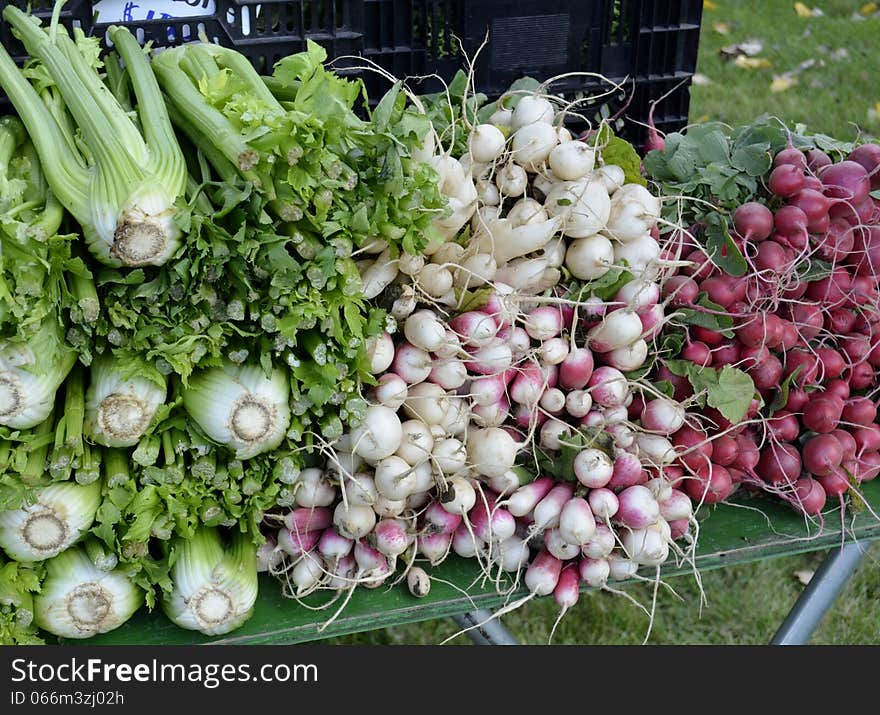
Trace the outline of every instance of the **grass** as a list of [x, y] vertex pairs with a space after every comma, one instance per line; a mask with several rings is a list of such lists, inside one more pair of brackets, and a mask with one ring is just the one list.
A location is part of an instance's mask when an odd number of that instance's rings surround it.
[[[840, 0], [816, 0], [805, 5], [821, 8], [822, 17], [801, 18], [795, 11], [793, 2], [785, 0], [714, 0], [704, 8], [697, 72], [709, 82], [692, 87], [691, 121], [719, 120], [731, 124], [748, 123], [758, 115], [765, 112], [790, 121], [805, 123], [811, 130], [850, 140], [860, 133], [880, 134], [880, 90], [876, 82], [878, 65], [877, 40], [880, 35], [880, 14], [853, 20], [863, 3]], [[764, 46], [751, 60], [764, 60], [769, 66], [750, 69], [724, 57], [719, 50], [749, 40], [759, 40]], [[795, 71], [803, 63], [813, 63], [794, 76], [796, 84], [782, 91], [772, 91], [774, 77]]]
[[[852, 16], [862, 3], [817, 0], [806, 4], [823, 10], [823, 17], [799, 18], [789, 0], [717, 0], [705, 10], [697, 71], [710, 81], [692, 88], [691, 121], [720, 120], [731, 124], [748, 123], [763, 112], [806, 124], [811, 130], [850, 140], [860, 133], [880, 134], [877, 113], [880, 91], [876, 81], [880, 19], [874, 17], [854, 22]], [[703, 586], [709, 603], [700, 611], [698, 590], [692, 577], [679, 577], [669, 582], [684, 600], [660, 590], [650, 644], [762, 644], [769, 641], [804, 587], [794, 573], [817, 569], [825, 553], [813, 553], [730, 567], [703, 573]], [[817, 630], [813, 644], [880, 644], [880, 545], [876, 545]], [[641, 644], [649, 622], [646, 616], [626, 599], [611, 593], [587, 593], [559, 624], [553, 643], [564, 644]], [[333, 644], [436, 644], [458, 630], [451, 620], [439, 620], [331, 639]], [[521, 642], [532, 644], [546, 643], [559, 610], [551, 598], [528, 604], [502, 620]], [[746, 69], [720, 57], [720, 48], [750, 39], [761, 39], [764, 48], [755, 57], [767, 59], [769, 67]], [[789, 72], [810, 59], [814, 64], [796, 75], [797, 83], [784, 91], [771, 92], [774, 76]], [[626, 588], [641, 603], [650, 604], [651, 588], [642, 584]], [[454, 643], [470, 643], [466, 636], [459, 636]]]

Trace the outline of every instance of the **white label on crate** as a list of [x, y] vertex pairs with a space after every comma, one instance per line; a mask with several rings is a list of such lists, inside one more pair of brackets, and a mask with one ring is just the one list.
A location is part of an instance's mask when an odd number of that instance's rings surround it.
[[99, 0], [93, 4], [93, 9], [97, 16], [97, 22], [101, 23], [126, 22], [208, 16], [213, 15], [216, 9], [215, 0], [166, 0], [152, 1], [122, 0]]

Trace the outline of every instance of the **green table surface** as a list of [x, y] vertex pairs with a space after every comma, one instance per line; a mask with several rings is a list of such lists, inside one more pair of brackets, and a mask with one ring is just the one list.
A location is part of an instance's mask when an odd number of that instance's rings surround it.
[[[470, 586], [478, 574], [474, 562], [453, 556], [430, 573], [459, 587], [434, 581], [427, 597], [419, 600], [410, 595], [404, 584], [374, 589], [358, 588], [341, 614], [327, 628], [321, 629], [341, 602], [323, 610], [310, 610], [282, 596], [280, 585], [267, 576], [261, 577], [260, 594], [252, 618], [241, 628], [229, 634], [213, 638], [178, 628], [157, 608], [153, 613], [140, 612], [118, 630], [79, 643], [98, 644], [290, 644], [449, 616], [480, 608], [495, 608], [506, 600], [491, 587]], [[866, 508], [855, 514], [848, 513], [842, 535], [840, 509], [827, 511], [822, 530], [783, 504], [764, 498], [752, 498], [701, 510], [696, 566], [702, 570], [832, 547], [843, 540], [880, 540], [880, 523]], [[875, 513], [880, 514], [880, 485], [879, 481], [863, 485], [863, 494]], [[693, 565], [669, 563], [662, 568], [665, 576], [691, 572]], [[321, 604], [329, 600], [325, 594], [309, 597], [308, 604]]]

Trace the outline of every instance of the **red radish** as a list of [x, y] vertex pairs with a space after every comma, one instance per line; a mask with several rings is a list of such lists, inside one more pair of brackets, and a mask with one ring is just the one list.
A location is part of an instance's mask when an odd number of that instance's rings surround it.
[[825, 476], [829, 474], [840, 465], [844, 457], [843, 449], [836, 437], [831, 434], [819, 434], [807, 440], [804, 444], [802, 450], [803, 465], [807, 472], [815, 476]]
[[764, 481], [776, 485], [788, 482], [793, 483], [800, 476], [802, 465], [801, 457], [796, 447], [790, 444], [769, 444], [761, 450], [761, 455], [756, 470]]
[[[796, 440], [800, 432], [800, 425], [796, 416], [783, 410], [780, 410], [767, 420], [767, 425], [774, 439], [784, 442], [792, 442]], [[717, 443], [712, 458], [717, 462]]]
[[739, 361], [742, 368], [747, 370], [764, 363], [771, 355], [769, 351], [765, 345], [760, 345], [756, 347], [743, 347], [739, 348]]
[[773, 165], [775, 167], [787, 164], [793, 165], [803, 170], [807, 168], [807, 161], [803, 152], [792, 145], [789, 137], [789, 144], [785, 149], [781, 150], [774, 156]]
[[846, 493], [850, 488], [849, 477], [839, 468], [827, 476], [817, 477], [817, 480], [822, 487], [828, 497], [839, 497]]
[[826, 307], [837, 307], [848, 299], [851, 288], [851, 278], [848, 272], [842, 267], [837, 267], [831, 275], [816, 281], [811, 281], [805, 294], [808, 299], [819, 302]]
[[842, 379], [835, 379], [825, 383], [825, 387], [824, 396], [831, 396], [835, 395], [844, 401], [850, 397], [850, 386], [848, 382]]
[[768, 187], [773, 194], [785, 198], [791, 197], [798, 193], [804, 186], [804, 178], [803, 169], [799, 166], [791, 164], [780, 164], [771, 172], [768, 182]]
[[797, 206], [793, 205], [786, 205], [779, 208], [774, 215], [774, 224], [776, 231], [786, 237], [803, 236], [807, 235], [807, 225], [808, 221], [807, 216], [803, 210]]
[[859, 467], [857, 477], [860, 482], [865, 482], [874, 480], [880, 473], [880, 452], [867, 452], [862, 455], [859, 461]]
[[856, 363], [863, 362], [867, 357], [872, 349], [869, 337], [855, 336], [845, 336], [840, 339], [841, 348], [851, 363]]
[[656, 106], [659, 100], [653, 100], [650, 104], [647, 120], [648, 135], [643, 148], [645, 154], [653, 150], [661, 151], [665, 151], [665, 140], [660, 135], [655, 126], [653, 117]]
[[818, 433], [828, 433], [837, 427], [841, 417], [844, 404], [842, 399], [835, 395], [826, 394], [807, 403], [804, 408], [802, 422], [806, 428]]
[[820, 514], [824, 508], [826, 503], [826, 495], [824, 490], [819, 482], [809, 476], [798, 479], [795, 485], [795, 493], [791, 498], [792, 505], [797, 509], [808, 515], [814, 516]]
[[856, 315], [850, 310], [841, 307], [828, 312], [825, 321], [825, 326], [833, 335], [846, 335], [853, 331], [856, 323]]
[[700, 290], [698, 284], [691, 278], [685, 275], [676, 275], [669, 278], [663, 282], [661, 295], [664, 299], [668, 299], [671, 305], [679, 307], [684, 307], [692, 305], [696, 300]]
[[786, 355], [786, 362], [784, 370], [786, 377], [793, 374], [797, 371], [797, 375], [791, 381], [799, 386], [810, 385], [816, 383], [818, 378], [820, 368], [820, 364], [816, 356], [805, 350], [798, 349], [796, 350], [790, 350]]
[[785, 352], [793, 349], [801, 343], [801, 337], [795, 325], [788, 321], [782, 319], [781, 324], [780, 339], [778, 347], [780, 351]]
[[868, 143], [855, 148], [849, 155], [847, 159], [861, 165], [871, 177], [871, 189], [880, 189], [880, 145], [873, 143]]
[[762, 314], [745, 315], [735, 332], [738, 338], [745, 346], [756, 348], [764, 346], [773, 347], [778, 340], [777, 330], [779, 326], [778, 322], [770, 320], [770, 314]]
[[867, 427], [851, 429], [851, 434], [856, 444], [858, 455], [868, 451], [876, 451], [880, 450], [880, 425], [874, 424]]
[[841, 375], [846, 367], [846, 363], [844, 359], [838, 351], [832, 348], [825, 347], [821, 347], [816, 350], [816, 354], [822, 368], [820, 373], [820, 377], [825, 380]]
[[669, 382], [673, 386], [674, 394], [673, 396], [676, 401], [682, 402], [693, 394], [692, 387], [686, 377], [679, 376], [674, 374], [664, 365], [658, 369], [658, 380]]
[[867, 426], [874, 422], [877, 416], [877, 406], [875, 402], [867, 397], [853, 397], [846, 402], [842, 414], [842, 421], [862, 426]]
[[686, 425], [672, 436], [672, 442], [678, 453], [687, 452], [678, 458], [682, 463], [694, 470], [706, 464], [711, 458], [713, 454], [713, 446], [712, 441], [708, 440], [706, 434], [692, 427]]
[[707, 293], [710, 300], [726, 308], [743, 299], [745, 295], [745, 282], [740, 279], [729, 276], [713, 276], [702, 281], [700, 285], [700, 290]]
[[830, 221], [828, 213], [831, 206], [831, 200], [819, 191], [809, 188], [805, 188], [790, 200], [790, 204], [799, 208], [803, 211], [807, 219], [807, 229], [811, 232], [821, 232], [827, 229], [827, 225]]
[[791, 319], [800, 334], [804, 340], [813, 340], [819, 333], [824, 325], [823, 312], [819, 303], [794, 303], [791, 308]]
[[810, 399], [810, 395], [800, 388], [794, 387], [789, 390], [788, 400], [784, 406], [787, 411], [794, 413], [800, 413], [803, 408]]
[[715, 504], [729, 497], [733, 490], [733, 483], [729, 471], [724, 467], [716, 464], [706, 463], [695, 470], [695, 478], [686, 480], [685, 489], [688, 495], [696, 502], [702, 501], [707, 504]]
[[642, 338], [649, 341], [660, 331], [664, 323], [664, 306], [661, 304], [656, 304], [646, 311], [640, 311], [638, 314], [642, 327]]
[[741, 358], [740, 343], [735, 342], [712, 350], [712, 365], [717, 368], [721, 368], [728, 365], [735, 365], [739, 363]]
[[855, 440], [851, 434], [845, 430], [841, 429], [836, 429], [827, 434], [834, 436], [841, 446], [844, 459], [850, 459], [855, 457], [857, 452], [857, 445]]
[[783, 274], [789, 269], [790, 265], [785, 248], [776, 242], [770, 241], [766, 241], [759, 246], [753, 261], [756, 269], [764, 274], [760, 277], [765, 281], [770, 281], [774, 280], [778, 274]]
[[853, 161], [846, 160], [841, 162], [822, 167], [817, 171], [817, 175], [825, 187], [825, 195], [831, 198], [845, 200], [855, 204], [862, 202], [867, 198], [870, 191], [870, 180], [867, 172], [862, 165]]
[[823, 167], [832, 164], [832, 160], [825, 152], [817, 148], [809, 149], [806, 153], [807, 166], [811, 171], [816, 172]]
[[683, 359], [688, 360], [697, 365], [704, 367], [710, 365], [712, 361], [711, 352], [709, 346], [702, 342], [698, 341], [690, 342], [682, 351], [681, 355]]
[[855, 234], [851, 226], [845, 221], [841, 219], [834, 219], [830, 223], [826, 234], [816, 241], [817, 254], [820, 259], [834, 263], [842, 262], [853, 249], [855, 242]]
[[692, 251], [685, 256], [683, 260], [694, 265], [686, 265], [681, 268], [681, 272], [686, 276], [694, 278], [705, 278], [719, 272], [701, 247]]
[[782, 363], [775, 355], [771, 355], [765, 362], [749, 370], [756, 388], [760, 390], [767, 390], [776, 388], [780, 384], [784, 369]]
[[734, 485], [744, 483], [748, 485], [752, 485], [752, 481], [747, 473], [737, 468], [732, 466], [728, 468], [728, 472]]
[[712, 461], [717, 464], [725, 467], [729, 466], [735, 462], [738, 450], [736, 438], [729, 435], [722, 435], [721, 435], [712, 440], [713, 444]]
[[773, 214], [765, 205], [755, 202], [747, 202], [736, 209], [733, 215], [734, 227], [738, 234], [746, 240], [762, 241], [769, 236], [773, 228]]
[[874, 384], [877, 376], [872, 366], [866, 362], [861, 362], [852, 367], [848, 378], [850, 385], [854, 390], [863, 390]]
[[738, 447], [738, 452], [734, 464], [736, 468], [750, 474], [754, 472], [760, 460], [760, 452], [754, 438], [746, 435], [738, 435], [735, 437]]
[[805, 175], [804, 186], [805, 189], [811, 189], [816, 191], [821, 192], [824, 188], [821, 181], [816, 176], [809, 174]]
[[719, 332], [698, 326], [693, 326], [691, 329], [691, 333], [696, 340], [701, 341], [710, 346], [719, 346], [728, 340]]

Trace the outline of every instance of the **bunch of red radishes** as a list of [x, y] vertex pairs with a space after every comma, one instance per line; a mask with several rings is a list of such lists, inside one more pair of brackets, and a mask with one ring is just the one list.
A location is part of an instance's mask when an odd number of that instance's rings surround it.
[[[700, 249], [684, 240], [687, 266], [663, 286], [676, 305], [691, 305], [701, 291], [735, 321], [735, 339], [705, 328], [691, 327], [681, 357], [698, 365], [734, 365], [749, 372], [764, 404], [756, 402], [749, 421], [735, 426], [709, 407], [706, 412], [712, 427], [703, 431], [687, 427], [672, 438], [676, 446], [691, 449], [679, 462], [683, 470], [707, 485], [706, 501], [725, 499], [738, 483], [776, 493], [810, 516], [820, 514], [829, 498], [837, 499], [880, 474], [880, 427], [877, 423], [877, 371], [880, 366], [880, 312], [878, 302], [880, 271], [880, 201], [870, 193], [880, 187], [880, 145], [868, 144], [856, 148], [845, 160], [834, 162], [818, 148], [805, 153], [791, 146], [777, 153], [767, 183], [768, 199], [744, 204], [733, 213], [734, 239], [750, 269], [742, 278], [724, 274]], [[677, 399], [686, 400], [691, 393], [688, 381], [662, 368], [659, 376], [673, 383]], [[688, 491], [695, 495], [699, 484], [691, 484]]]

